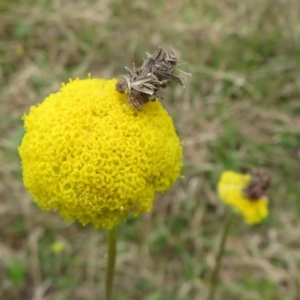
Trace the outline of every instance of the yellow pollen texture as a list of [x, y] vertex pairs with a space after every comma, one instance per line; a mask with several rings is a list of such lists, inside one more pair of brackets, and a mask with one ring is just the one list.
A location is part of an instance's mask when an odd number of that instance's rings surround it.
[[156, 193], [167, 191], [180, 175], [182, 164], [182, 145], [175, 131], [172, 120], [159, 101], [150, 101], [144, 105], [143, 111], [138, 111], [129, 104], [126, 95], [118, 93], [115, 89], [116, 80], [90, 79], [82, 80], [77, 79], [63, 85], [59, 92], [49, 95], [42, 103], [31, 108], [29, 114], [23, 117], [26, 133], [19, 148], [19, 152], [22, 162], [24, 184], [33, 197], [34, 201], [44, 210], [56, 210], [67, 221], [77, 220], [84, 225], [91, 223], [97, 228], [112, 228], [131, 213], [136, 216], [151, 210]]
[[255, 224], [259, 223], [268, 216], [268, 201], [265, 197], [263, 198], [253, 200], [245, 197], [243, 191], [245, 187], [249, 184], [251, 180], [251, 176], [248, 174], [242, 174], [236, 173], [232, 171], [226, 171], [222, 173], [220, 180], [218, 184], [218, 192], [220, 197], [224, 203], [235, 208], [243, 217], [246, 223], [251, 224]]

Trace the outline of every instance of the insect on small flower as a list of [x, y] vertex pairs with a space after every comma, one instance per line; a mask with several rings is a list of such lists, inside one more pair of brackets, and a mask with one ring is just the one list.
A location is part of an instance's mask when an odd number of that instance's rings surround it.
[[221, 174], [221, 177], [218, 183], [218, 192], [219, 196], [224, 203], [232, 207], [243, 216], [244, 220], [249, 224], [255, 224], [259, 223], [268, 216], [268, 199], [266, 193], [270, 185], [270, 179], [265, 170], [258, 169], [248, 174], [242, 174], [231, 171], [226, 171]]

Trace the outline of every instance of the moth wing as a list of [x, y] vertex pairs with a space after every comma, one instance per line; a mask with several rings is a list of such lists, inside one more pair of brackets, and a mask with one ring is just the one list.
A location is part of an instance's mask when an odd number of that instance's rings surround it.
[[152, 95], [154, 94], [154, 90], [150, 88], [143, 85], [137, 85], [135, 86], [131, 86], [133, 89], [137, 91], [145, 94]]

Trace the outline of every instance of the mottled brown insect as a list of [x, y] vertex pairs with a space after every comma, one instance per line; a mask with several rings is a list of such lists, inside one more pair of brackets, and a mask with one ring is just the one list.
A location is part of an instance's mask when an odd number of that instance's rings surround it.
[[121, 93], [127, 94], [129, 103], [135, 108], [139, 110], [143, 110], [143, 104], [149, 101], [153, 101], [157, 98], [162, 100], [162, 97], [157, 94], [158, 90], [166, 87], [171, 80], [182, 85], [183, 85], [182, 79], [171, 73], [178, 64], [176, 57], [172, 51], [165, 51], [160, 48], [152, 55], [148, 54], [148, 58], [144, 62], [141, 67], [136, 70], [134, 65], [132, 70], [126, 67], [128, 74], [119, 78], [116, 84], [116, 90]]
[[261, 169], [257, 169], [253, 170], [250, 174], [251, 178], [250, 184], [244, 189], [244, 195], [248, 198], [254, 201], [264, 196], [266, 196], [266, 193], [269, 188], [271, 184], [271, 179], [267, 172], [264, 169], [260, 168]]
[[141, 72], [142, 71], [149, 69], [156, 76], [159, 81], [163, 81], [166, 80], [167, 82], [172, 81], [173, 81], [183, 86], [183, 82], [181, 78], [173, 74], [172, 75], [173, 70], [177, 67], [178, 63], [177, 59], [173, 52], [171, 51], [164, 51], [160, 48], [158, 48], [158, 49], [151, 57], [151, 55], [147, 53], [148, 57], [148, 58], [144, 63], [141, 68]]

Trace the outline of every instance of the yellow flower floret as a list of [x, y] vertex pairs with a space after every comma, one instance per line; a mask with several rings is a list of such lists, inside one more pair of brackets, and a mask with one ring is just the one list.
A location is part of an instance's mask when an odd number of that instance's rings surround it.
[[132, 212], [135, 216], [151, 210], [156, 193], [167, 191], [179, 176], [182, 165], [182, 146], [174, 128], [172, 120], [159, 101], [145, 103], [143, 111], [138, 111], [128, 104], [127, 96], [119, 93], [115, 89], [116, 80], [90, 79], [82, 80], [77, 79], [62, 86], [60, 91], [47, 97], [41, 104], [32, 107], [29, 114], [24, 116], [26, 132], [19, 150], [22, 162], [24, 183], [38, 205], [45, 210], [58, 210], [63, 218], [68, 221], [78, 220], [84, 225], [91, 223], [97, 228], [103, 227], [109, 229], [113, 228], [120, 220], [124, 220]]
[[244, 196], [243, 189], [249, 184], [251, 180], [251, 176], [248, 174], [243, 175], [232, 171], [226, 171], [222, 173], [222, 174], [218, 184], [218, 190], [219, 196], [223, 201], [224, 203], [233, 207], [240, 213], [243, 215], [245, 221], [249, 224], [255, 224], [259, 223], [268, 216], [268, 202], [266, 197], [258, 199], [249, 199]]

